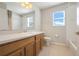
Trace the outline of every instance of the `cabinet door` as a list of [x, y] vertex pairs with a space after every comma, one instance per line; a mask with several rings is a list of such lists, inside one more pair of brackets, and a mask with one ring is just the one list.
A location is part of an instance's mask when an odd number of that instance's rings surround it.
[[41, 34], [41, 50], [43, 48], [44, 44], [44, 34]]
[[30, 43], [29, 45], [25, 47], [25, 55], [28, 56], [33, 56], [35, 52], [34, 51], [34, 43]]
[[39, 54], [41, 49], [40, 46], [40, 41], [36, 42], [36, 55], [38, 55]]
[[20, 49], [10, 54], [9, 56], [23, 56], [24, 54], [24, 49]]
[[38, 35], [36, 35], [36, 45], [35, 43], [36, 47], [36, 55], [38, 55], [41, 49], [41, 39], [40, 34]]

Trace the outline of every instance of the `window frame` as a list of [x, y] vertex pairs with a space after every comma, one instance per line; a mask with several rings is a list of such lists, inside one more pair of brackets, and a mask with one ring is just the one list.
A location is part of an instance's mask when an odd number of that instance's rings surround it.
[[[62, 11], [57, 11], [53, 12], [53, 21], [52, 19], [53, 23], [53, 26], [65, 26], [65, 11], [64, 10]], [[63, 12], [64, 17], [61, 17], [57, 19], [63, 19], [63, 21], [62, 25], [57, 25], [55, 24], [55, 20], [56, 18], [54, 18], [54, 14], [57, 13], [61, 13], [59, 12]]]

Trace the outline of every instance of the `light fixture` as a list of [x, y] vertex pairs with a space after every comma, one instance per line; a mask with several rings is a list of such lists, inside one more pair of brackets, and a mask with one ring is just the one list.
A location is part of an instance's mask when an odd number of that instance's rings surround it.
[[32, 8], [32, 4], [28, 2], [23, 2], [21, 5], [26, 8]]

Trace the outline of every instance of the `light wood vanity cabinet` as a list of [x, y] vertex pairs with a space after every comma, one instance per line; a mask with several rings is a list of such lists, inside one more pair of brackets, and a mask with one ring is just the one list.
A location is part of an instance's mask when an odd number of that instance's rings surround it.
[[36, 49], [36, 54], [37, 56], [40, 52], [43, 46], [43, 41], [44, 37], [43, 39], [44, 35], [42, 34], [38, 34], [40, 35], [36, 35], [35, 38], [36, 40], [35, 41], [36, 45], [35, 43]]
[[40, 35], [36, 35], [36, 45], [35, 43], [36, 47], [36, 55], [38, 55], [41, 49], [41, 39]]
[[20, 49], [18, 50], [17, 50], [7, 56], [23, 56], [24, 54], [24, 49]]
[[40, 42], [41, 46], [40, 49], [41, 47], [41, 51], [44, 45], [44, 35], [42, 33], [40, 36], [41, 41]]
[[33, 56], [35, 52], [34, 51], [34, 43], [30, 43], [29, 45], [25, 47], [25, 55], [28, 56]]
[[42, 37], [40, 37], [44, 34], [41, 34], [27, 38], [15, 41], [3, 44], [0, 45], [0, 55], [3, 56], [33, 56], [38, 55], [40, 51], [42, 46], [41, 45], [41, 41]]
[[35, 47], [35, 39], [31, 39], [34, 41], [32, 41], [27, 45], [24, 47], [25, 51], [24, 53], [26, 53], [23, 55], [28, 56], [33, 56], [35, 53], [34, 49]]

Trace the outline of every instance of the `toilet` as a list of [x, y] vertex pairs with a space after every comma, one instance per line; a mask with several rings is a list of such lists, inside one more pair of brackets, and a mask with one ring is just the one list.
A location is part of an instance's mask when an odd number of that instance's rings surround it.
[[44, 38], [46, 42], [46, 44], [47, 46], [51, 45], [51, 38], [49, 37], [44, 37]]

